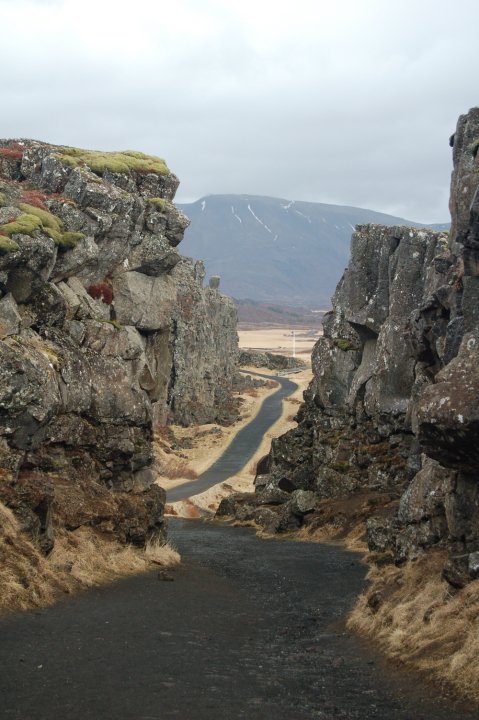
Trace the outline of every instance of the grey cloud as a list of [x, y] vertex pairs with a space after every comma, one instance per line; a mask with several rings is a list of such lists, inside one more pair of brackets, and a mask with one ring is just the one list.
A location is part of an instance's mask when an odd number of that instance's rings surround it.
[[[281, 43], [265, 49], [251, 37], [250, 28], [234, 22], [225, 10], [221, 35], [183, 40], [181, 27], [165, 28], [158, 22], [158, 45], [145, 38], [145, 47], [132, 54], [111, 51], [68, 32], [57, 38], [40, 34], [13, 56], [7, 42], [0, 49], [0, 66], [4, 68], [2, 80], [2, 136], [27, 137], [102, 149], [135, 148], [163, 156], [182, 182], [177, 198], [190, 201], [209, 193], [236, 192], [355, 205], [398, 214], [418, 221], [447, 221], [447, 200], [451, 162], [447, 141], [460, 114], [476, 104], [476, 31], [479, 8], [468, 0], [458, 0], [453, 17], [445, 18], [435, 4], [406, 2], [388, 15], [382, 3], [365, 2], [366, 9], [377, 8], [377, 25], [345, 29], [345, 35], [330, 37], [312, 32], [304, 18], [304, 38], [298, 34], [299, 23]], [[204, 5], [205, 14], [215, 9], [215, 2]]]

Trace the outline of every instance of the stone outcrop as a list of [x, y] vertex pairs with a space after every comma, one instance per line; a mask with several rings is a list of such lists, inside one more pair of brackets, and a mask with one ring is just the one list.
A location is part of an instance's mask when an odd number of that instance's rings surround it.
[[241, 350], [239, 358], [239, 362], [240, 366], [250, 367], [267, 368], [273, 370], [278, 370], [301, 369], [306, 367], [306, 363], [301, 359], [274, 353], [249, 350]]
[[97, 153], [24, 140], [0, 142], [0, 458], [0, 501], [10, 507], [44, 553], [52, 549], [55, 527], [74, 529], [84, 524], [115, 535], [120, 541], [143, 545], [148, 538], [164, 536], [164, 492], [156, 483], [151, 437], [155, 424], [172, 420], [183, 423], [221, 420], [235, 412], [231, 399], [237, 359], [236, 313], [232, 302], [213, 289], [203, 288], [204, 268], [181, 256], [176, 250], [189, 221], [171, 204], [179, 182], [160, 159], [137, 153]]
[[[450, 582], [459, 586], [475, 575], [479, 548], [479, 484], [477, 478], [479, 427], [479, 152], [479, 108], [460, 118], [454, 140], [454, 169], [451, 185], [451, 235], [406, 227], [358, 226], [352, 238], [350, 263], [333, 297], [333, 311], [324, 318], [324, 335], [314, 347], [312, 358], [314, 376], [298, 414], [299, 426], [273, 441], [269, 455], [260, 465], [254, 496], [231, 497], [219, 512], [253, 520], [272, 531], [285, 530], [304, 524], [314, 527], [326, 522], [346, 530], [352, 507], [356, 518], [369, 518], [366, 529], [371, 549], [391, 553], [398, 563], [434, 547], [448, 547], [450, 557], [443, 573]], [[288, 499], [278, 505], [259, 501], [275, 491], [287, 492]], [[314, 503], [297, 504], [297, 492], [314, 493]], [[261, 503], [263, 515], [259, 520], [257, 508]]]

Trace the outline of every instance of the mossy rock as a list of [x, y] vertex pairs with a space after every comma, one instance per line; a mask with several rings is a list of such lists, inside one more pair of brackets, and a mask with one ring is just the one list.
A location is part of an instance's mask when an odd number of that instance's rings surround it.
[[474, 158], [477, 156], [479, 149], [479, 140], [478, 138], [469, 145], [469, 149]]
[[42, 223], [39, 217], [33, 214], [28, 213], [20, 215], [16, 220], [0, 226], [0, 235], [4, 235], [10, 237], [14, 234], [23, 234], [32, 236], [33, 232], [42, 228]]
[[167, 175], [169, 170], [164, 160], [158, 157], [146, 155], [140, 152], [132, 151], [110, 152], [90, 151], [77, 148], [62, 147], [56, 157], [61, 163], [74, 167], [85, 165], [98, 175], [103, 175], [106, 171], [129, 174], [134, 171], [142, 173], [154, 173], [160, 175]]
[[346, 339], [342, 338], [338, 338], [334, 340], [334, 345], [338, 348], [343, 351], [348, 351], [355, 350], [356, 348], [352, 342]]
[[[82, 233], [76, 232], [63, 231], [63, 222], [53, 214], [35, 207], [22, 203], [17, 206], [23, 211], [29, 210], [21, 215], [15, 220], [0, 227], [0, 234], [8, 238], [17, 233], [32, 236], [35, 230], [40, 230], [50, 237], [59, 248], [65, 250], [74, 248], [80, 240], [86, 236]], [[15, 249], [19, 249], [17, 243]]]
[[0, 234], [0, 254], [2, 255], [6, 254], [10, 252], [15, 252], [20, 249], [19, 245], [15, 241], [8, 237]]
[[161, 212], [165, 212], [169, 207], [171, 204], [166, 200], [162, 198], [156, 197], [152, 197], [154, 198], [149, 198], [148, 197], [147, 202], [152, 205], [158, 210]]
[[56, 231], [61, 231], [63, 227], [63, 222], [56, 216], [49, 212], [25, 203], [19, 203], [18, 206], [24, 213], [35, 216], [40, 219], [42, 225], [45, 229], [47, 228]]
[[80, 232], [67, 231], [67, 232], [62, 233], [61, 237], [60, 242], [56, 243], [60, 246], [58, 247], [67, 248], [73, 248], [77, 245], [79, 241], [85, 238], [85, 234]]

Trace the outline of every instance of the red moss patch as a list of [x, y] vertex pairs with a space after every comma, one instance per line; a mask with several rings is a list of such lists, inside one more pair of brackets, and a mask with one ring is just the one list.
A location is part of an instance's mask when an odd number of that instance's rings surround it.
[[95, 299], [100, 299], [104, 303], [110, 306], [113, 300], [113, 292], [111, 286], [105, 282], [92, 285], [88, 288], [88, 292], [91, 297]]

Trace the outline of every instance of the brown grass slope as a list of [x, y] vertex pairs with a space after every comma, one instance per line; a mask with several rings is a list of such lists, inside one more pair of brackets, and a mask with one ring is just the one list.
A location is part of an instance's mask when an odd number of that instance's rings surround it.
[[400, 568], [390, 565], [381, 567], [373, 566], [368, 576], [372, 583], [368, 591], [360, 597], [348, 620], [348, 628], [375, 639], [389, 657], [433, 677], [448, 690], [479, 703], [479, 580], [471, 582], [468, 586], [456, 591], [440, 576], [445, 557], [443, 553], [436, 552]]
[[72, 593], [96, 585], [109, 582], [122, 576], [143, 572], [152, 568], [153, 564], [169, 567], [179, 564], [180, 556], [171, 546], [149, 542], [144, 550], [122, 545], [91, 528], [82, 527], [73, 532], [60, 531], [57, 535], [54, 549], [47, 559], [41, 555], [21, 530], [12, 512], [0, 502], [0, 612], [15, 611], [51, 605], [62, 595]]

